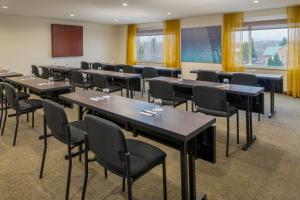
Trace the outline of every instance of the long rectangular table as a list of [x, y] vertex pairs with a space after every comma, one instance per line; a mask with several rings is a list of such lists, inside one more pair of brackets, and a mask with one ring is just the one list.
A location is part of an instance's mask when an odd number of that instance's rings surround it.
[[41, 98], [43, 98], [46, 93], [51, 93], [60, 91], [68, 89], [73, 90], [73, 86], [68, 83], [67, 83], [64, 81], [58, 81], [50, 82], [46, 79], [39, 78], [35, 77], [26, 76], [22, 76], [20, 77], [15, 77], [7, 78], [6, 81], [22, 87], [27, 88], [39, 94], [40, 94]]
[[259, 95], [264, 92], [264, 88], [260, 87], [247, 86], [230, 84], [229, 87], [225, 87], [222, 83], [210, 82], [201, 81], [185, 79], [181, 80], [175, 78], [167, 77], [157, 77], [159, 78], [154, 78], [149, 80], [160, 80], [168, 82], [175, 86], [184, 88], [188, 88], [190, 89], [196, 86], [203, 85], [211, 87], [216, 87], [226, 91], [226, 93], [240, 95], [246, 96], [247, 98], [246, 120], [246, 131], [247, 141], [243, 148], [245, 150], [247, 150], [252, 144], [256, 139], [256, 137], [253, 133], [252, 124], [252, 97], [255, 97]]
[[[263, 74], [255, 73], [256, 77], [261, 80], [265, 80], [270, 81], [271, 85], [270, 90], [270, 112], [268, 115], [269, 119], [270, 118], [276, 113], [275, 106], [275, 93], [276, 87], [275, 89], [276, 83], [276, 81], [280, 81], [283, 79], [283, 75], [275, 74]], [[231, 79], [231, 78], [234, 73], [235, 72], [224, 72], [220, 71], [218, 73], [221, 78], [226, 78]], [[197, 73], [203, 70], [192, 70], [191, 73]]]
[[4, 69], [1, 69], [0, 72], [0, 79], [4, 79], [10, 77], [14, 77], [23, 76], [23, 74], [16, 72]]
[[159, 75], [164, 76], [168, 76], [168, 74], [170, 74], [169, 77], [171, 74], [171, 77], [176, 77], [181, 73], [181, 69], [180, 68], [168, 67], [155, 66], [139, 65], [134, 65], [133, 67], [135, 68], [137, 72], [142, 73], [144, 67], [152, 67], [156, 69]]
[[83, 73], [88, 74], [100, 74], [105, 76], [108, 77], [122, 79], [126, 81], [126, 94], [128, 99], [129, 97], [129, 90], [130, 92], [130, 98], [133, 98], [133, 89], [131, 85], [131, 80], [139, 78], [138, 79], [142, 78], [140, 74], [126, 73], [114, 72], [114, 71], [96, 70], [91, 69], [89, 70], [79, 70]]
[[[181, 181], [181, 186], [182, 200], [196, 200], [196, 194], [195, 165], [195, 159], [200, 158], [214, 162], [216, 158], [215, 146], [216, 142], [215, 137], [215, 125], [216, 119], [213, 117], [204, 115], [200, 113], [194, 113], [178, 110], [171, 107], [164, 107], [164, 111], [156, 116], [148, 116], [138, 113], [146, 109], [152, 110], [153, 104], [142, 101], [111, 95], [109, 99], [101, 100], [92, 100], [92, 98], [98, 97], [102, 97], [103, 93], [95, 91], [81, 91], [75, 93], [65, 94], [60, 96], [61, 99], [78, 105], [78, 117], [80, 121], [83, 116], [83, 107], [101, 114], [104, 118], [108, 118], [118, 122], [122, 121], [126, 123], [129, 128], [133, 130], [134, 133], [151, 139], [176, 149], [180, 151]], [[206, 199], [206, 194], [202, 192], [197, 199]]]

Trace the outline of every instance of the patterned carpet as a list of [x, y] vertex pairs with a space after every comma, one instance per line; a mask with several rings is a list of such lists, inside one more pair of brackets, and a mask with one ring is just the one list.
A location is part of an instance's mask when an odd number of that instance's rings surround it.
[[[197, 191], [206, 191], [209, 200], [255, 200], [278, 199], [295, 200], [300, 199], [300, 100], [282, 95], [276, 95], [276, 106], [278, 113], [270, 120], [265, 115], [259, 123], [254, 114], [254, 132], [257, 136], [257, 142], [247, 151], [240, 150], [245, 140], [245, 113], [240, 111], [241, 119], [241, 145], [236, 145], [235, 117], [231, 121], [231, 135], [230, 158], [225, 158], [225, 146], [226, 124], [224, 119], [217, 119], [217, 164], [211, 164], [200, 160], [196, 160]], [[17, 145], [12, 148], [12, 140], [15, 123], [15, 118], [8, 118], [5, 134], [0, 139], [0, 200], [38, 200], [42, 199], [53, 200], [59, 200], [64, 199], [68, 163], [64, 158], [66, 147], [53, 138], [49, 139], [48, 151], [43, 180], [38, 178], [43, 146], [43, 142], [38, 140], [38, 136], [42, 133], [42, 111], [38, 111], [36, 118], [36, 127], [32, 128], [26, 121], [26, 117], [22, 115], [20, 124]], [[104, 179], [103, 168], [96, 163], [90, 163], [88, 189], [86, 199], [111, 200], [122, 200], [127, 199], [127, 193], [121, 191], [122, 179], [110, 173], [108, 179]], [[157, 167], [133, 184], [133, 195], [135, 200], [151, 200], [162, 199], [162, 172], [161, 167]], [[141, 137], [136, 138], [155, 145], [167, 152], [167, 172], [168, 200], [180, 200], [180, 179], [179, 152]], [[78, 158], [74, 158], [73, 165], [70, 199], [80, 199], [83, 180], [83, 163], [78, 162]], [[70, 121], [77, 119], [77, 107], [73, 109], [66, 109]], [[269, 110], [269, 94], [266, 94], [266, 114]], [[140, 94], [136, 93], [136, 98], [140, 98]], [[131, 137], [129, 132], [126, 136]], [[185, 109], [181, 107], [176, 109]]]

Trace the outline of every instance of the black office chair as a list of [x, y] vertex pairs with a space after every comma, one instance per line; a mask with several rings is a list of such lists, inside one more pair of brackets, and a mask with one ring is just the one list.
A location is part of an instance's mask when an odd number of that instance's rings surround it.
[[50, 76], [50, 70], [48, 68], [42, 67], [42, 73], [41, 77], [44, 79], [48, 79]]
[[37, 77], [40, 77], [40, 74], [37, 66], [36, 65], [32, 65], [31, 67], [32, 71], [32, 74]]
[[100, 67], [102, 70], [103, 67], [101, 63], [93, 63], [92, 68], [98, 70]]
[[[239, 73], [235, 73], [232, 75], [231, 84], [243, 85], [248, 86], [252, 86], [257, 87], [258, 85], [258, 80], [255, 74]], [[242, 102], [246, 102], [246, 100], [244, 96], [239, 96], [239, 100]], [[258, 113], [258, 121], [260, 121], [260, 113]], [[256, 99], [256, 102], [260, 101], [258, 100], [260, 99]]]
[[151, 145], [137, 140], [125, 139], [121, 128], [111, 122], [92, 115], [87, 115], [85, 118], [87, 133], [85, 141], [85, 149], [92, 151], [95, 155], [95, 159], [89, 160], [87, 151], [85, 151], [85, 175], [82, 196], [82, 200], [85, 198], [86, 189], [88, 177], [88, 161], [96, 161], [106, 169], [123, 178], [123, 191], [125, 191], [125, 179], [127, 179], [128, 195], [128, 200], [132, 200], [132, 183], [138, 179], [155, 167], [162, 164], [163, 174], [163, 180], [164, 200], [168, 199], [167, 198], [166, 169], [165, 163], [166, 153], [159, 149]]
[[158, 99], [162, 99], [163, 106], [164, 105], [172, 105], [175, 109], [175, 107], [180, 105], [184, 103], [186, 104], [186, 112], [188, 109], [188, 100], [185, 98], [175, 96], [175, 93], [172, 84], [169, 83], [165, 81], [159, 80], [149, 80], [149, 84], [148, 99], [149, 103], [150, 101], [150, 97], [152, 97]]
[[122, 96], [123, 96], [123, 94], [122, 87], [110, 85], [106, 79], [106, 76], [105, 76], [101, 74], [91, 74], [92, 81], [93, 87], [96, 87], [96, 90], [99, 91], [103, 92], [103, 89], [108, 88], [110, 93], [120, 91]]
[[[229, 119], [232, 115], [236, 114], [237, 118], [237, 144], [239, 144], [239, 118], [238, 109], [234, 107], [230, 106], [229, 102], [227, 102], [227, 98], [226, 93], [224, 90], [217, 88], [205, 86], [195, 86], [193, 89], [193, 95], [192, 99], [193, 103], [196, 107], [196, 112], [200, 112], [205, 114], [214, 116], [219, 117], [226, 117], [227, 121], [227, 131], [226, 152], [226, 157], [228, 157], [229, 153], [229, 144], [230, 128]], [[192, 106], [192, 110], [194, 111], [194, 106]]]
[[89, 64], [90, 63], [82, 61], [81, 64], [81, 69], [86, 70], [90, 69]]
[[93, 88], [92, 87], [92, 83], [88, 81], [85, 81], [83, 75], [80, 71], [76, 70], [72, 70], [70, 73], [70, 83], [76, 87], [77, 87], [81, 88], [85, 90]]
[[15, 146], [16, 142], [18, 129], [19, 123], [19, 119], [20, 115], [25, 114], [32, 113], [32, 127], [34, 127], [34, 114], [36, 110], [42, 108], [42, 105], [41, 100], [37, 99], [29, 99], [19, 100], [15, 88], [9, 84], [5, 83], [2, 83], [5, 91], [5, 111], [4, 120], [2, 128], [1, 135], [3, 135], [5, 128], [6, 123], [8, 106], [12, 109], [15, 110], [16, 120], [16, 124], [13, 142], [13, 146]]
[[[45, 161], [47, 149], [47, 138], [52, 136], [62, 143], [67, 145], [68, 150], [68, 154], [65, 158], [69, 160], [68, 173], [66, 190], [65, 199], [67, 200], [69, 197], [69, 192], [71, 179], [72, 163], [72, 158], [79, 155], [79, 161], [81, 161], [81, 155], [83, 152], [84, 135], [85, 131], [85, 125], [84, 121], [75, 121], [69, 123], [65, 112], [62, 106], [52, 101], [48, 100], [42, 100], [42, 102], [44, 113], [44, 135], [39, 138], [44, 140], [44, 147], [43, 154], [40, 171], [40, 179], [42, 179], [43, 175]], [[80, 148], [78, 152], [72, 154], [72, 150], [76, 147]], [[51, 134], [47, 134], [47, 126], [51, 130]]]
[[143, 93], [145, 92], [145, 83], [148, 82], [149, 79], [158, 77], [158, 75], [157, 70], [153, 67], [144, 67], [143, 70], [143, 77], [142, 75], [143, 83], [142, 94], [141, 94], [143, 97]]
[[[3, 85], [4, 84], [0, 83], [0, 130], [2, 126], [3, 115], [7, 105], [6, 106], [6, 101]], [[20, 101], [21, 100], [27, 99], [31, 96], [28, 93], [24, 92], [17, 92], [17, 99]], [[27, 116], [27, 120], [28, 122], [28, 118]]]
[[197, 80], [202, 81], [215, 82], [219, 82], [218, 75], [216, 72], [212, 71], [210, 71], [202, 70], [198, 72], [197, 75]]
[[114, 71], [119, 72], [120, 69], [123, 70], [123, 66], [125, 65], [114, 65]]
[[136, 73], [135, 70], [135, 68], [133, 66], [125, 65], [123, 67], [123, 72], [126, 73]]

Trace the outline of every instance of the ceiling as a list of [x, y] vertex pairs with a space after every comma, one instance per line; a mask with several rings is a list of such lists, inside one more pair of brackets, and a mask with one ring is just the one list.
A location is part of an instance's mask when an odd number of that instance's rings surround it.
[[[0, 14], [18, 15], [22, 16], [39, 17], [72, 20], [98, 22], [102, 23], [115, 24], [141, 23], [146, 22], [160, 21], [165, 19], [178, 18], [199, 15], [217, 13], [222, 13], [240, 11], [258, 10], [265, 9], [285, 7], [291, 5], [295, 5], [300, 3], [300, 0], [260, 0], [260, 2], [255, 4], [252, 0], [0, 0]], [[7, 9], [3, 9], [2, 6], [7, 6]], [[121, 4], [128, 3], [126, 7]], [[76, 15], [71, 18], [70, 14]]]

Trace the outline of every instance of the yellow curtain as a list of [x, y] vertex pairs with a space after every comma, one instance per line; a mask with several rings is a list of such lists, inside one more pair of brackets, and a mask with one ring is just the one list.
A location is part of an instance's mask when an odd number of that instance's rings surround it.
[[181, 51], [180, 46], [180, 34], [181, 30], [180, 25], [180, 21], [181, 20], [178, 19], [174, 20], [170, 20], [164, 21], [164, 28], [163, 53], [163, 62], [166, 67], [172, 67], [179, 68], [181, 67], [181, 63], [180, 52]]
[[287, 91], [288, 89], [288, 95], [296, 97], [300, 97], [300, 5], [297, 6], [287, 7], [288, 25], [288, 81], [288, 86]]
[[127, 50], [126, 63], [129, 65], [134, 65], [136, 64], [136, 60], [135, 45], [136, 27], [135, 23], [130, 25], [128, 25], [127, 30]]
[[242, 30], [243, 24], [243, 13], [231, 13], [229, 14], [224, 14], [223, 18], [222, 37], [222, 65], [223, 71], [228, 71], [232, 72], [243, 71], [243, 34]]

